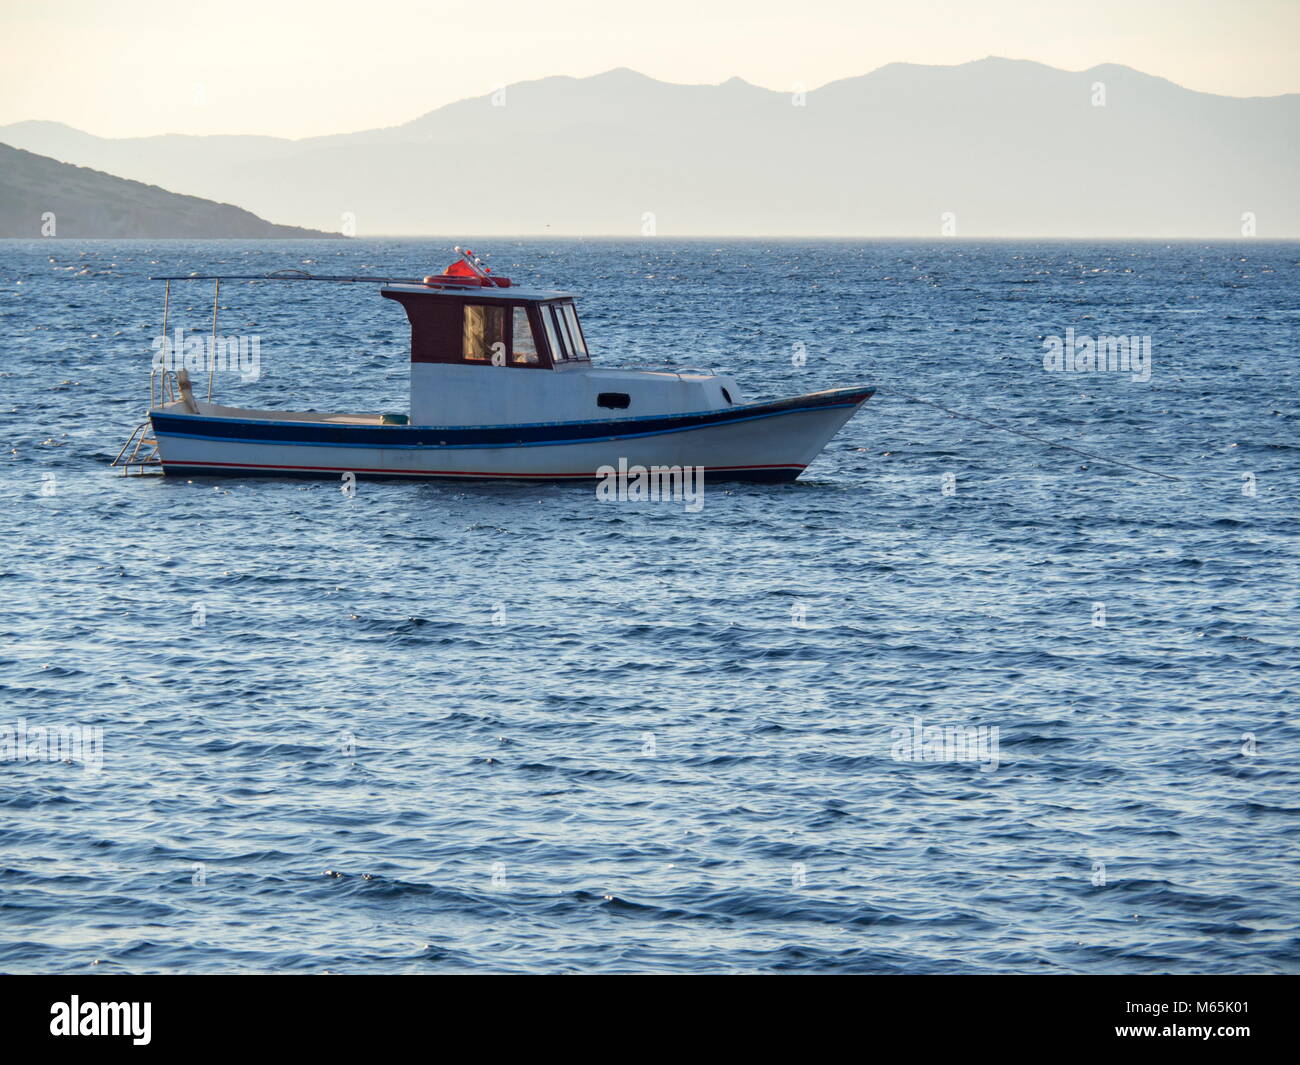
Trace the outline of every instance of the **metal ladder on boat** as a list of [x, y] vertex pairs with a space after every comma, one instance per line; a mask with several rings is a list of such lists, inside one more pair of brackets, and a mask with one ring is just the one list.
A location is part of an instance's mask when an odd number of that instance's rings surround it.
[[147, 418], [136, 427], [110, 466], [122, 468], [124, 475], [160, 475], [164, 472], [156, 439], [151, 435], [152, 425]]

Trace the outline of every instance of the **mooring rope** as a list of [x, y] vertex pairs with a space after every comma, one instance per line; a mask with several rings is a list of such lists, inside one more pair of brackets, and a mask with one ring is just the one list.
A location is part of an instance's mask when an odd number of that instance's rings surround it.
[[1091, 459], [1108, 463], [1172, 481], [1182, 481], [1180, 477], [1149, 469], [1076, 447], [999, 424], [949, 408], [941, 404], [912, 395], [895, 388], [891, 385], [883, 388], [877, 386], [877, 391], [888, 392], [905, 399], [941, 410], [955, 417], [962, 418], [1001, 431], [1017, 435], [1047, 446], [1069, 451]]

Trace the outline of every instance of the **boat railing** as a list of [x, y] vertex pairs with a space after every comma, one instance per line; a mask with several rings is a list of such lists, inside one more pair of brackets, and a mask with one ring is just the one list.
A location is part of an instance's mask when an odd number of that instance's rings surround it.
[[150, 410], [175, 402], [179, 397], [179, 389], [175, 370], [154, 368], [151, 372], [149, 406]]

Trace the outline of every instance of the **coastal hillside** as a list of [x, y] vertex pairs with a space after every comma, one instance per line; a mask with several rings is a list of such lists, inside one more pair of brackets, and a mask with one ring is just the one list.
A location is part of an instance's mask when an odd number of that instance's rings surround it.
[[232, 205], [170, 192], [158, 187], [62, 162], [0, 143], [0, 237], [21, 238], [48, 236], [59, 238], [318, 238], [336, 235], [316, 230], [271, 223], [248, 211]]

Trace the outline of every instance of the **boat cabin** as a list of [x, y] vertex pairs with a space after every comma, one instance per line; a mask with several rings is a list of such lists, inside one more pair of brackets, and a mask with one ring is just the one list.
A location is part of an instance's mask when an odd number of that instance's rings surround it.
[[594, 368], [572, 293], [515, 287], [508, 279], [479, 272], [459, 271], [455, 263], [444, 274], [427, 277], [420, 283], [389, 283], [380, 294], [403, 305], [411, 329], [410, 422], [415, 425], [505, 425], [562, 421], [610, 420], [717, 410], [743, 401], [733, 379], [696, 371], [655, 371]]
[[383, 296], [403, 305], [411, 326], [411, 362], [482, 366], [486, 365], [545, 370], [564, 369], [566, 364], [589, 363], [591, 358], [571, 294], [496, 287], [465, 291], [408, 285], [389, 285], [380, 290]]

